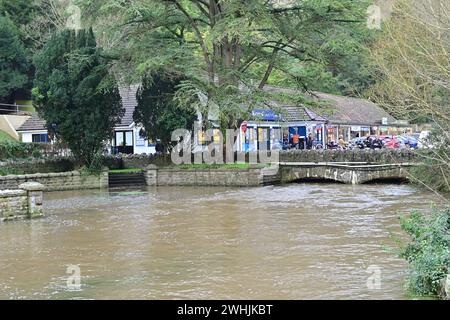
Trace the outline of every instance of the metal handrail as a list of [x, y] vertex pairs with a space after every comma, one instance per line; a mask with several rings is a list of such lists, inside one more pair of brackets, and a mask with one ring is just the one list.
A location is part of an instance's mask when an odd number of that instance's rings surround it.
[[[5, 112], [19, 114], [19, 112], [26, 112], [29, 110], [23, 110], [24, 108], [28, 108], [33, 107], [32, 105], [28, 105], [10, 104], [0, 103], [0, 113], [3, 112]], [[11, 108], [4, 108], [6, 107], [13, 107]]]

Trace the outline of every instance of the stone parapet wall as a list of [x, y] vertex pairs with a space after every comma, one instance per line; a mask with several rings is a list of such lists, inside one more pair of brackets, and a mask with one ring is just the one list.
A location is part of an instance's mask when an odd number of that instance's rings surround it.
[[359, 150], [293, 150], [280, 152], [280, 162], [360, 162], [385, 164], [390, 163], [404, 163], [419, 162], [422, 160], [420, 155], [427, 151], [425, 150], [395, 149], [387, 149], [375, 150], [365, 149]]
[[151, 164], [146, 171], [146, 181], [148, 186], [237, 186], [241, 187], [250, 186], [259, 186], [264, 184], [264, 177], [263, 168], [260, 166], [251, 166], [245, 169], [212, 168], [208, 169], [196, 169], [168, 168], [159, 168]]
[[0, 222], [11, 220], [42, 217], [43, 213], [42, 205], [43, 201], [43, 193], [44, 185], [34, 182], [20, 184], [19, 189], [11, 190], [0, 190]]
[[45, 173], [60, 172], [64, 172], [71, 171], [75, 169], [75, 162], [73, 158], [67, 157], [50, 157], [48, 158], [31, 159], [23, 160], [12, 160], [4, 161], [0, 162], [0, 172], [5, 172], [17, 174], [19, 172], [24, 174]]
[[44, 173], [21, 175], [16, 175], [0, 176], [0, 190], [13, 189], [18, 189], [21, 184], [28, 182], [37, 182], [43, 185], [45, 191], [60, 191], [67, 190], [90, 189], [108, 188], [108, 172], [104, 171], [97, 175], [89, 175], [81, 173], [78, 171], [70, 171], [72, 172], [52, 173]]

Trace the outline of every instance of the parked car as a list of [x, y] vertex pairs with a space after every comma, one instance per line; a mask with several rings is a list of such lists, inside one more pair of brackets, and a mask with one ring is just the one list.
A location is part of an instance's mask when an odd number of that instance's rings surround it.
[[366, 145], [364, 143], [365, 138], [359, 137], [357, 138], [355, 138], [349, 141], [349, 149], [362, 149], [366, 148]]
[[414, 137], [410, 135], [405, 134], [397, 137], [396, 138], [408, 147], [414, 149], [416, 149], [418, 145], [418, 141]]
[[389, 149], [397, 149], [404, 148], [405, 146], [405, 144], [400, 140], [395, 137], [391, 137], [393, 138], [387, 138], [382, 142], [384, 142], [383, 147]]

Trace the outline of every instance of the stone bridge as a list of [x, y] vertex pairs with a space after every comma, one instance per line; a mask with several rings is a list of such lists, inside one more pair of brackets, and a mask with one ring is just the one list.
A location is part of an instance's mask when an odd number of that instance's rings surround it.
[[346, 163], [328, 162], [315, 163], [313, 162], [279, 162], [279, 177], [282, 183], [288, 183], [299, 180], [312, 179], [319, 179], [332, 180], [348, 184], [362, 184], [370, 181], [392, 179], [397, 180], [404, 180], [408, 178], [407, 168], [416, 165], [409, 163], [383, 164], [375, 164], [359, 162]]

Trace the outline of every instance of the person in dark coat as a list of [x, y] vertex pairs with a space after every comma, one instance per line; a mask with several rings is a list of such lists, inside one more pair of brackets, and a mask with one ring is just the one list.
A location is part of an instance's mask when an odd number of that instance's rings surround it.
[[156, 154], [158, 154], [158, 155], [163, 153], [163, 149], [164, 149], [162, 144], [161, 141], [162, 140], [157, 139], [155, 147]]
[[309, 133], [307, 139], [306, 144], [306, 148], [309, 150], [311, 150], [313, 146], [313, 139], [311, 133]]

